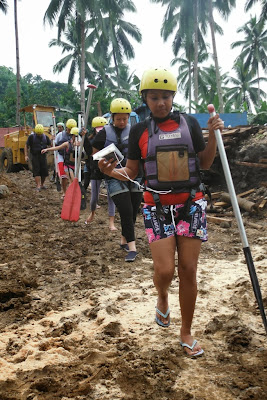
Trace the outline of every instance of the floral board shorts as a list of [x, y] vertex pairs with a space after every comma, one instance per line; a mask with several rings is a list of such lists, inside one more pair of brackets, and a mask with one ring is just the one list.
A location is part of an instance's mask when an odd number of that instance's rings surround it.
[[207, 201], [203, 198], [191, 203], [189, 214], [185, 215], [183, 214], [184, 204], [162, 206], [164, 211], [164, 217], [159, 218], [156, 211], [156, 206], [153, 206], [145, 204], [142, 210], [142, 212], [144, 219], [145, 229], [149, 243], [162, 239], [174, 236], [182, 236], [199, 239], [204, 242], [208, 240], [206, 213]]

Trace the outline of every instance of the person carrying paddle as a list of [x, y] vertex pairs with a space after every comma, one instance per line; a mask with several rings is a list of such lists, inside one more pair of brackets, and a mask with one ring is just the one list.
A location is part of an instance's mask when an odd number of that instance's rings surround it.
[[[95, 214], [99, 197], [100, 190], [102, 181], [104, 179], [104, 175], [101, 172], [98, 167], [98, 162], [93, 160], [92, 155], [92, 143], [94, 139], [98, 132], [102, 130], [105, 125], [107, 125], [107, 120], [103, 117], [98, 116], [92, 119], [92, 133], [89, 137], [85, 137], [84, 146], [86, 152], [88, 156], [90, 164], [91, 190], [90, 208], [91, 212], [85, 222], [87, 224], [93, 221]], [[114, 221], [115, 221], [115, 205], [108, 192], [107, 193], [108, 202], [109, 224], [109, 229], [112, 231], [117, 231]]]
[[[122, 182], [114, 177], [107, 176], [106, 179], [107, 189], [119, 212], [121, 223], [121, 240], [120, 247], [128, 252], [125, 258], [125, 262], [132, 262], [137, 258], [137, 253], [135, 239], [135, 232], [134, 228], [137, 215], [142, 199], [143, 190], [131, 182]], [[110, 105], [110, 110], [112, 119], [112, 123], [104, 126], [102, 130], [97, 134], [92, 144], [93, 148], [93, 154], [113, 143], [121, 152], [124, 156], [123, 164], [124, 166], [128, 156], [128, 143], [130, 128], [128, 121], [131, 110], [131, 105], [126, 99], [120, 98], [115, 98]], [[140, 174], [136, 179], [141, 181], [142, 177]], [[120, 169], [122, 165], [118, 165], [117, 168]]]
[[113, 178], [125, 180], [129, 179], [134, 180], [138, 173], [140, 160], [144, 162], [145, 184], [143, 215], [145, 227], [153, 260], [154, 270], [154, 283], [158, 293], [155, 321], [160, 326], [166, 328], [171, 324], [170, 311], [168, 301], [168, 290], [173, 278], [175, 269], [175, 254], [178, 253], [179, 299], [181, 314], [180, 344], [189, 357], [196, 357], [202, 355], [204, 351], [191, 334], [191, 330], [197, 294], [197, 265], [202, 242], [207, 240], [206, 208], [207, 204], [204, 195], [205, 186], [201, 183], [199, 170], [209, 168], [213, 162], [216, 151], [216, 141], [214, 130], [223, 128], [223, 123], [218, 114], [208, 120], [209, 135], [207, 146], [202, 135], [202, 131], [196, 119], [188, 115], [177, 112], [171, 112], [173, 104], [173, 99], [177, 89], [177, 81], [174, 75], [165, 69], [159, 68], [145, 71], [140, 84], [140, 93], [144, 102], [149, 108], [151, 113], [148, 119], [133, 126], [130, 131], [128, 157], [125, 168], [120, 170], [114, 169], [114, 164], [104, 160], [99, 160], [99, 166], [102, 171]]
[[70, 182], [72, 182], [74, 178], [74, 173], [75, 163], [73, 154], [74, 150], [74, 146], [79, 146], [80, 143], [77, 141], [77, 137], [79, 133], [79, 129], [77, 127], [73, 127], [70, 132], [71, 141], [63, 142], [63, 143], [57, 146], [52, 147], [42, 150], [42, 154], [46, 153], [48, 151], [64, 151], [64, 172]]
[[33, 176], [35, 180], [36, 186], [36, 190], [39, 191], [46, 188], [44, 184], [45, 180], [48, 175], [48, 168], [46, 156], [42, 154], [42, 149], [48, 148], [46, 146], [51, 146], [51, 142], [48, 136], [44, 134], [44, 128], [42, 124], [37, 124], [34, 129], [34, 131], [28, 138], [26, 144], [24, 148], [25, 157], [25, 161], [29, 161], [28, 152], [28, 148], [30, 148], [31, 157], [32, 163], [32, 170]]
[[[67, 171], [67, 169], [64, 162], [67, 146], [62, 147], [59, 151], [58, 149], [57, 157], [57, 161], [58, 173], [61, 180], [62, 190], [63, 194], [62, 195], [62, 199], [64, 199], [68, 185], [69, 181], [69, 176], [66, 171]], [[57, 134], [56, 138], [55, 139], [55, 146], [59, 146], [64, 143], [67, 142], [71, 143], [71, 136], [70, 132], [73, 127], [77, 127], [77, 122], [73, 119], [68, 119], [66, 123], [66, 129]]]
[[[57, 126], [57, 130], [56, 134], [51, 136], [52, 144], [55, 139], [56, 135], [59, 134], [59, 133], [64, 131], [65, 127], [64, 123], [62, 122], [58, 122], [56, 126]], [[53, 173], [50, 179], [51, 182], [55, 182], [59, 180], [59, 178], [56, 170], [54, 167]]]

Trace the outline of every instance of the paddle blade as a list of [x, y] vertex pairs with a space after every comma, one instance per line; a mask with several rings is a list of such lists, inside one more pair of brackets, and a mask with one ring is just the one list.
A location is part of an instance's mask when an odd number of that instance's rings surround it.
[[68, 220], [72, 222], [75, 222], [79, 220], [81, 203], [81, 191], [79, 183], [77, 178], [74, 179], [74, 180], [67, 189], [62, 208], [61, 214], [61, 218], [64, 220]]

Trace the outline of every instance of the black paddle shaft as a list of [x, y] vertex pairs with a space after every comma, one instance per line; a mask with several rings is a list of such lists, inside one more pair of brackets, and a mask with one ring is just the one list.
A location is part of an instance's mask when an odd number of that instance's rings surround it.
[[[231, 174], [225, 150], [220, 130], [218, 128], [214, 131], [222, 164], [227, 185], [234, 213], [237, 223], [240, 235], [242, 241], [243, 249], [253, 289], [259, 308], [266, 333], [267, 335], [267, 321], [262, 298], [261, 291], [256, 272], [248, 242], [244, 226], [239, 207]], [[216, 115], [214, 106], [211, 104], [207, 106], [211, 117]]]

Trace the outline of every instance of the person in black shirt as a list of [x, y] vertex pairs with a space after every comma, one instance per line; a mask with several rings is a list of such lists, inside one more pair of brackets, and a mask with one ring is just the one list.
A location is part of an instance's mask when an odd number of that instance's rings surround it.
[[36, 186], [36, 190], [39, 191], [46, 188], [44, 185], [45, 180], [48, 175], [48, 168], [46, 154], [41, 154], [42, 150], [48, 148], [46, 147], [51, 147], [51, 142], [48, 136], [44, 135], [44, 128], [42, 124], [36, 124], [34, 131], [28, 138], [24, 149], [25, 153], [25, 161], [29, 160], [28, 152], [28, 148], [30, 148], [31, 157], [32, 165], [32, 172], [35, 179]]
[[[134, 227], [137, 215], [142, 199], [142, 190], [135, 184], [131, 182], [122, 182], [117, 179], [106, 177], [107, 189], [118, 210], [121, 221], [121, 240], [120, 247], [128, 252], [125, 258], [125, 262], [133, 262], [137, 256]], [[93, 154], [107, 146], [114, 143], [123, 155], [124, 157], [122, 164], [117, 166], [118, 171], [126, 163], [128, 152], [128, 143], [130, 128], [128, 121], [131, 110], [131, 106], [129, 102], [122, 98], [116, 98], [111, 102], [110, 109], [112, 116], [112, 124], [106, 125], [96, 136], [92, 144], [93, 148]], [[142, 180], [141, 175], [137, 179]]]

